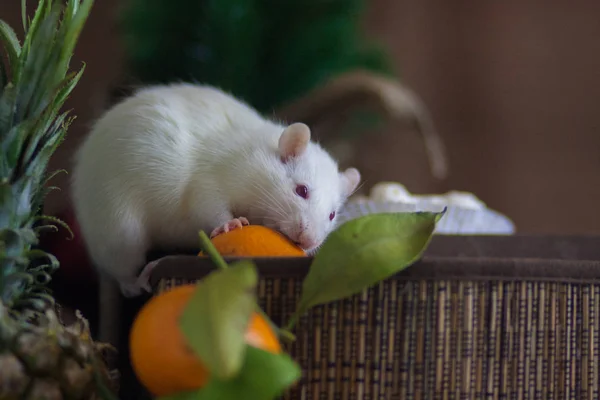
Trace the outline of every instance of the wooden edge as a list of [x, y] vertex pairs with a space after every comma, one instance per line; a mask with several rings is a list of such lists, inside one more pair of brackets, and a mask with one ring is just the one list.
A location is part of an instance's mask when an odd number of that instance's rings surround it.
[[[530, 281], [594, 284], [600, 283], [600, 261], [547, 260], [526, 258], [518, 259], [425, 256], [408, 268], [390, 278], [404, 280], [449, 280]], [[188, 255], [180, 256], [168, 256], [161, 258], [154, 269], [150, 279], [151, 286], [155, 289], [162, 279], [180, 278], [193, 280], [202, 278], [215, 269], [211, 259]], [[260, 275], [272, 278], [304, 278], [308, 272], [313, 257], [293, 257], [287, 258], [273, 257], [271, 258], [253, 258]], [[228, 264], [241, 258], [226, 258]]]
[[[591, 261], [600, 260], [600, 235], [587, 234], [575, 235], [546, 235], [517, 233], [510, 235], [455, 235], [435, 234], [425, 252], [425, 256], [444, 257], [494, 258], [509, 259], [515, 258], [575, 260], [587, 260]], [[166, 256], [177, 255], [197, 255], [199, 249], [180, 249], [169, 251], [155, 251], [149, 254], [146, 263]]]

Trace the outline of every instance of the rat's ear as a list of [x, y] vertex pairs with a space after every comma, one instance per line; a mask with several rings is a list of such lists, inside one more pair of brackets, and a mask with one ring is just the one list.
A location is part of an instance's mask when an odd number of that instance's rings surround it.
[[285, 162], [291, 159], [302, 155], [306, 149], [310, 140], [311, 133], [309, 127], [302, 123], [295, 123], [290, 125], [284, 130], [279, 139], [278, 145], [280, 156], [283, 162]]
[[360, 182], [361, 176], [359, 172], [356, 168], [349, 168], [340, 174], [341, 175], [344, 193], [345, 196], [349, 196], [355, 191], [358, 186]]

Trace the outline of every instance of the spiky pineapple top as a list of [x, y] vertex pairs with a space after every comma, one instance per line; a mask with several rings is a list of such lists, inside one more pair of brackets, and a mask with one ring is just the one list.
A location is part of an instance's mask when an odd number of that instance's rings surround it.
[[61, 112], [61, 108], [82, 75], [84, 67], [75, 73], [69, 73], [69, 66], [75, 45], [91, 9], [94, 0], [68, 0], [64, 7], [62, 1], [40, 0], [33, 18], [29, 20], [26, 15], [26, 1], [22, 0], [24, 39], [21, 44], [13, 28], [0, 19], [0, 41], [5, 49], [7, 65], [0, 56], [0, 301], [13, 312], [26, 316], [44, 307], [52, 298], [46, 293], [49, 274], [59, 265], [53, 256], [32, 248], [37, 242], [37, 231], [44, 227], [34, 227], [35, 222], [40, 219], [39, 211], [47, 192], [45, 186], [49, 159], [63, 139], [72, 119], [67, 112]]

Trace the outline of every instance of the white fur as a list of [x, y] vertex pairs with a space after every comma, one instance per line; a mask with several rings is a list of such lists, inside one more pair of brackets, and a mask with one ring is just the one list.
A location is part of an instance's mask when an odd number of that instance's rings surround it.
[[[75, 156], [72, 186], [73, 204], [83, 237], [92, 260], [99, 269], [116, 279], [125, 295], [132, 296], [142, 292], [136, 281], [137, 272], [145, 263], [146, 252], [151, 248], [198, 247], [198, 230], [209, 232], [236, 217], [247, 217], [251, 224], [261, 224], [280, 230], [296, 241], [312, 242], [315, 249], [334, 227], [336, 219], [329, 221], [330, 212], [338, 210], [350, 193], [357, 187], [360, 176], [354, 168], [340, 173], [336, 163], [317, 143], [309, 142], [300, 155], [284, 162], [277, 144], [286, 127], [266, 120], [244, 103], [213, 87], [190, 84], [174, 84], [145, 88], [108, 110], [97, 122]], [[306, 184], [310, 191], [308, 200], [303, 199], [294, 192], [297, 184]]]

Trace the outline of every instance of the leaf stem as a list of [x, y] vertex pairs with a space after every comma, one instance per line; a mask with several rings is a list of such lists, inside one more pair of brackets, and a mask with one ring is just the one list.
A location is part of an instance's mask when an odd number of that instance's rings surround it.
[[287, 324], [283, 330], [287, 331], [285, 332], [290, 332], [294, 327], [299, 317], [296, 311], [291, 317]]
[[279, 328], [278, 330], [280, 338], [283, 339], [284, 339], [290, 342], [294, 342], [296, 339], [296, 337], [289, 329], [285, 328]]
[[199, 233], [201, 247], [209, 256], [219, 269], [224, 269], [229, 268], [227, 264], [220, 254], [216, 249], [208, 236], [202, 229]]

